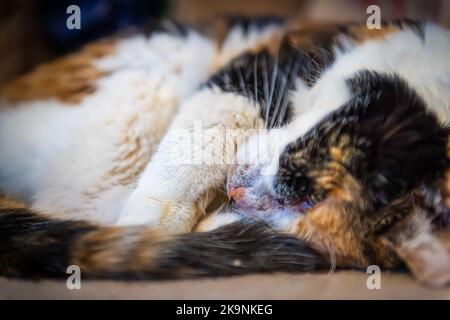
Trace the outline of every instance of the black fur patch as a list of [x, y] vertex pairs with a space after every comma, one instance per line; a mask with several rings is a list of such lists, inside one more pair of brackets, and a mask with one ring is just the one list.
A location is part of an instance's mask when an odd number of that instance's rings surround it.
[[384, 75], [368, 72], [362, 72], [354, 78], [347, 81], [355, 96], [344, 109], [344, 117], [349, 118], [357, 114], [360, 123], [352, 129], [348, 128], [349, 132], [357, 131], [357, 135], [368, 141], [369, 145], [366, 152], [366, 164], [355, 166], [354, 174], [374, 193], [378, 201], [384, 205], [401, 196], [421, 183], [430, 183], [443, 174], [444, 169], [448, 166], [447, 153], [447, 142], [450, 131], [447, 127], [440, 124], [435, 114], [428, 110], [425, 104], [415, 92], [408, 86], [406, 82], [396, 76]]
[[[290, 40], [291, 34], [286, 36], [275, 54], [270, 53], [268, 49], [264, 49], [257, 53], [246, 53], [236, 58], [209, 79], [206, 86], [216, 86], [227, 92], [231, 92], [243, 95], [256, 102], [260, 110], [260, 116], [264, 120], [266, 128], [280, 127], [290, 121], [292, 114], [290, 103], [290, 94], [295, 88], [295, 80], [300, 77], [308, 86], [313, 86], [324, 69], [334, 61], [334, 53], [332, 49], [335, 44], [335, 36], [341, 31], [338, 27], [331, 31], [327, 30], [310, 34], [311, 40], [307, 46], [294, 46]], [[310, 46], [311, 42], [315, 45]]]
[[427, 183], [443, 175], [443, 170], [448, 167], [446, 147], [449, 129], [440, 125], [435, 115], [427, 109], [424, 103], [415, 92], [411, 90], [405, 82], [396, 76], [364, 71], [347, 81], [348, 85], [353, 93], [353, 98], [340, 108], [326, 117], [304, 136], [287, 146], [280, 159], [280, 169], [277, 181], [276, 189], [287, 197], [301, 197], [318, 190], [314, 188], [314, 182], [309, 173], [314, 170], [324, 168], [330, 159], [329, 148], [338, 143], [340, 137], [346, 136], [350, 139], [349, 146], [354, 152], [350, 162], [344, 164], [348, 173], [358, 180], [365, 189], [366, 196], [375, 207], [383, 206], [413, 190], [419, 183]]
[[420, 38], [424, 40], [425, 39], [424, 28], [424, 22], [419, 20], [407, 19], [400, 19], [390, 22], [383, 22], [382, 25], [387, 25], [391, 24], [403, 30], [405, 29], [409, 29], [414, 31]]
[[272, 272], [276, 271], [295, 272], [311, 272], [328, 268], [328, 264], [322, 256], [310, 248], [302, 241], [292, 236], [277, 233], [264, 222], [238, 222], [230, 224], [209, 232], [188, 234], [179, 237], [168, 245], [159, 255], [157, 269], [161, 272], [157, 275], [161, 278], [235, 275], [258, 272]]
[[[158, 254], [152, 261], [148, 261], [148, 267], [140, 270], [113, 272], [106, 267], [104, 271], [93, 274], [85, 273], [81, 270], [83, 278], [120, 279], [138, 280], [143, 279], [166, 279], [222, 275], [220, 276], [260, 272], [285, 271], [297, 272], [321, 270], [327, 265], [322, 256], [306, 246], [302, 241], [290, 236], [278, 234], [265, 224], [253, 222], [231, 224], [210, 232], [184, 234], [168, 240], [155, 241], [156, 248], [148, 248], [149, 251], [157, 250]], [[67, 278], [66, 268], [73, 263], [70, 257], [75, 243], [82, 236], [90, 232], [94, 232], [100, 228], [83, 222], [52, 220], [40, 216], [25, 208], [18, 209], [0, 209], [0, 274], [8, 277], [29, 278]], [[124, 262], [133, 258], [129, 256], [124, 256]]]
[[288, 92], [294, 88], [295, 80], [295, 71], [293, 63], [282, 65], [266, 50], [257, 54], [247, 53], [235, 59], [220, 71], [210, 78], [207, 84], [209, 86], [216, 86], [227, 92], [237, 93], [249, 98], [253, 101], [257, 103], [260, 110], [260, 116], [264, 121], [267, 128], [279, 127], [283, 125], [289, 120], [291, 111]]
[[0, 274], [12, 277], [23, 277], [27, 278], [48, 277], [62, 277], [67, 276], [66, 271], [67, 267], [71, 264], [69, 258], [71, 246], [76, 239], [87, 232], [95, 230], [97, 228], [87, 223], [67, 221], [52, 220], [36, 215], [26, 208], [21, 208], [17, 209], [0, 209]]

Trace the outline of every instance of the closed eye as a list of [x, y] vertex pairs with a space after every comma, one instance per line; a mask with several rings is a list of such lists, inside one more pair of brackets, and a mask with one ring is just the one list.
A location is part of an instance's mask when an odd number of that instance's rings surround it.
[[307, 210], [314, 206], [316, 204], [314, 200], [310, 196], [306, 196], [302, 202], [302, 204], [301, 205], [303, 210]]
[[317, 202], [315, 201], [313, 197], [309, 196], [305, 196], [301, 198], [296, 200], [292, 203], [290, 204], [296, 207], [302, 212], [304, 212], [315, 206]]

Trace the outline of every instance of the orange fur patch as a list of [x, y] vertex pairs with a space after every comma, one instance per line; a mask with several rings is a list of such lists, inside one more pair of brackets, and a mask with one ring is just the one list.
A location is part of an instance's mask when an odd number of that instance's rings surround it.
[[305, 49], [310, 49], [317, 46], [324, 42], [328, 42], [330, 39], [335, 37], [339, 32], [339, 30], [337, 26], [333, 24], [324, 24], [316, 23], [300, 22], [294, 21], [289, 25], [287, 35], [286, 37], [288, 42], [294, 47]]
[[[319, 45], [323, 41], [328, 42], [329, 40], [334, 38], [342, 32], [338, 24], [332, 23], [321, 23], [292, 21], [288, 27], [288, 39], [291, 44], [296, 47], [307, 48], [311, 49]], [[360, 44], [370, 39], [381, 39], [394, 32], [399, 30], [399, 28], [393, 25], [389, 25], [383, 26], [379, 29], [370, 29], [364, 24], [357, 24], [355, 25], [350, 25], [346, 31], [349, 38], [356, 44]]]
[[357, 180], [348, 172], [346, 167], [351, 162], [352, 158], [358, 152], [349, 146], [350, 140], [349, 136], [342, 136], [337, 143], [329, 148], [330, 161], [327, 163], [326, 168], [314, 173], [317, 182], [323, 189], [328, 191], [328, 195], [333, 197], [335, 199], [349, 202], [354, 201], [360, 196], [361, 187]]
[[142, 226], [125, 228], [106, 228], [91, 232], [79, 239], [73, 249], [71, 261], [80, 267], [82, 271], [95, 274], [106, 270], [114, 272], [149, 270], [158, 247], [158, 239], [162, 239], [158, 234]]
[[26, 208], [26, 206], [24, 204], [14, 200], [13, 199], [4, 197], [0, 195], [0, 209], [15, 209]]
[[336, 263], [341, 266], [363, 266], [367, 265], [368, 261], [363, 252], [363, 242], [364, 234], [359, 222], [351, 212], [346, 212], [343, 207], [333, 200], [327, 200], [311, 209], [303, 219], [300, 219], [297, 230], [299, 237], [310, 243], [311, 246], [320, 252], [325, 256], [332, 254], [336, 259]]
[[444, 178], [445, 180], [443, 184], [442, 189], [443, 202], [445, 206], [450, 208], [450, 170], [446, 170]]
[[74, 104], [78, 103], [86, 96], [96, 91], [96, 81], [104, 75], [94, 66], [93, 61], [114, 52], [114, 46], [115, 42], [112, 38], [96, 42], [85, 47], [78, 53], [71, 54], [44, 65], [39, 66], [33, 71], [8, 83], [0, 89], [0, 95], [4, 97], [8, 102], [15, 103], [37, 100], [57, 99], [63, 102]]

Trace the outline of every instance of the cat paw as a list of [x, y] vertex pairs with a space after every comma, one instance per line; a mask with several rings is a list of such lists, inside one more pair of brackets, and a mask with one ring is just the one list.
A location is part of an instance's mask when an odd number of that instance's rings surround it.
[[154, 200], [145, 199], [140, 201], [129, 201], [125, 205], [120, 214], [119, 218], [116, 223], [117, 226], [144, 225], [143, 224], [157, 227], [160, 220], [167, 210], [167, 206], [165, 203]]
[[190, 232], [197, 220], [198, 213], [195, 205], [182, 203], [178, 204], [149, 199], [146, 199], [141, 201], [131, 201], [125, 205], [115, 225], [118, 226], [145, 225], [170, 233], [179, 233]]

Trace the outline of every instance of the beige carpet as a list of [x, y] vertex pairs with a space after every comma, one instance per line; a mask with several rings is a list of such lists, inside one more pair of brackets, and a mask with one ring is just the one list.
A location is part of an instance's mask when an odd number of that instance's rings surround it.
[[68, 290], [64, 281], [53, 281], [48, 280], [37, 282], [14, 280], [0, 278], [0, 299], [450, 299], [450, 288], [440, 289], [427, 288], [420, 285], [407, 275], [383, 272], [381, 276], [381, 289], [369, 290], [366, 285], [368, 275], [362, 272], [350, 271], [342, 271], [331, 274], [287, 274], [253, 275], [225, 278], [172, 281], [121, 282], [109, 281], [81, 281], [81, 290]]

